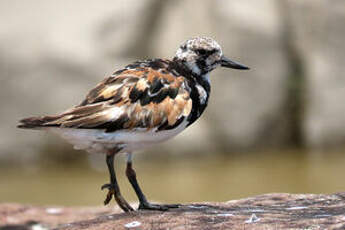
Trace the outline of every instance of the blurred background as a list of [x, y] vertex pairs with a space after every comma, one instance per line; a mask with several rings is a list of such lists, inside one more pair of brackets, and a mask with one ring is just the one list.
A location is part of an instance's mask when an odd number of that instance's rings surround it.
[[[100, 191], [100, 186], [109, 180], [103, 155], [91, 155], [77, 150], [57, 137], [43, 132], [16, 129], [18, 120], [28, 116], [58, 113], [79, 103], [93, 86], [115, 70], [135, 60], [156, 57], [172, 57], [180, 43], [189, 38], [197, 36], [210, 36], [219, 42], [227, 56], [250, 67], [251, 71], [217, 70], [212, 73], [212, 93], [208, 108], [200, 120], [173, 140], [135, 155], [134, 164], [143, 189], [151, 200], [167, 202], [224, 201], [265, 193], [281, 192], [296, 193], [333, 193], [345, 190], [345, 68], [345, 2], [341, 0], [326, 1], [320, 0], [234, 0], [190, 1], [174, 0], [102, 0], [96, 1], [74, 0], [0, 0], [0, 103], [1, 107], [0, 138], [0, 202], [16, 202], [38, 204], [75, 205], [101, 205], [106, 194]], [[136, 201], [135, 196], [124, 175], [125, 157], [119, 157], [116, 166], [123, 194], [129, 201]]]

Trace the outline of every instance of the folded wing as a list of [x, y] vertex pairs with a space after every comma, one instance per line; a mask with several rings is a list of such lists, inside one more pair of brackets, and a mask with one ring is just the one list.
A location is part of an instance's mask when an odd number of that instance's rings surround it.
[[55, 116], [34, 117], [23, 119], [18, 127], [26, 128], [54, 127], [96, 129], [104, 129], [108, 132], [124, 129], [151, 129], [162, 130], [171, 129], [179, 125], [182, 121], [188, 117], [191, 112], [192, 106], [192, 101], [190, 97], [190, 90], [186, 81], [182, 76], [175, 76], [147, 67], [136, 69], [137, 70], [126, 69], [115, 75], [105, 79], [92, 90], [81, 104], [59, 115]]

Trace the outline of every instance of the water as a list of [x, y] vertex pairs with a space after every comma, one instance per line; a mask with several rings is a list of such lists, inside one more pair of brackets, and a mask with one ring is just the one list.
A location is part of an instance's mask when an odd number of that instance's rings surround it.
[[[234, 157], [224, 157], [217, 155], [205, 157], [195, 156], [186, 158], [181, 155], [168, 160], [161, 159], [153, 161], [135, 161], [134, 166], [137, 172], [138, 178], [147, 197], [151, 200], [162, 202], [179, 203], [206, 201], [226, 201], [266, 193], [280, 192], [285, 193], [332, 193], [345, 191], [345, 182], [343, 178], [345, 174], [345, 153], [310, 154], [290, 152], [289, 153], [273, 152], [271, 153], [245, 154]], [[101, 205], [105, 197], [106, 192], [100, 190], [101, 185], [109, 181], [107, 171], [99, 171], [83, 166], [70, 166], [57, 165], [50, 167], [33, 168], [28, 169], [22, 168], [0, 169], [0, 202], [14, 202], [47, 205], [79, 205], [83, 206], [90, 205]], [[124, 175], [124, 163], [122, 159], [116, 170], [123, 196], [130, 201], [136, 201], [136, 197]]]

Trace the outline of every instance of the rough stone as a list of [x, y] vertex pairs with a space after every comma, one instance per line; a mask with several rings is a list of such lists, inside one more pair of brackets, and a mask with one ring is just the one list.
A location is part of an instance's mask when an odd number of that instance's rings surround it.
[[345, 104], [343, 100], [345, 93], [345, 80], [344, 76], [345, 68], [344, 62], [345, 56], [344, 36], [345, 32], [344, 22], [345, 18], [345, 1], [336, 1], [331, 4], [321, 0], [309, 0], [305, 1], [291, 0], [287, 1], [286, 8], [290, 15], [290, 22], [293, 26], [292, 30], [293, 36], [293, 42], [300, 51], [301, 56], [305, 70], [306, 79], [306, 83], [304, 122], [304, 128], [305, 138], [307, 146], [318, 149], [343, 145], [345, 138]]
[[345, 229], [345, 192], [331, 195], [295, 194], [269, 194], [252, 197], [246, 199], [236, 200], [220, 203], [209, 203], [187, 204], [178, 209], [169, 212], [147, 211], [137, 211], [130, 213], [123, 213], [118, 209], [106, 207], [70, 208], [62, 207], [40, 207], [27, 205], [13, 204], [0, 204], [0, 230], [19, 229], [17, 230], [31, 229], [28, 227], [33, 225], [48, 229], [63, 229], [68, 230], [91, 229], [95, 230], [112, 229], [138, 229], [142, 230], [149, 229], [228, 229], [241, 230], [245, 229], [249, 230], [284, 229], [310, 229], [319, 229], [338, 230]]

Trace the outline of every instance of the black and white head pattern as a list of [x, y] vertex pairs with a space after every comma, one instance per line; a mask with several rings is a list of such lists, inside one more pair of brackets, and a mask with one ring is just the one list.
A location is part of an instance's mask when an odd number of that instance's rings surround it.
[[186, 64], [190, 70], [192, 70], [195, 74], [200, 75], [204, 75], [208, 73], [220, 65], [220, 62], [223, 54], [220, 45], [216, 41], [211, 38], [205, 37], [197, 37], [188, 40], [181, 44], [179, 48], [176, 53], [175, 58], [176, 58]]

